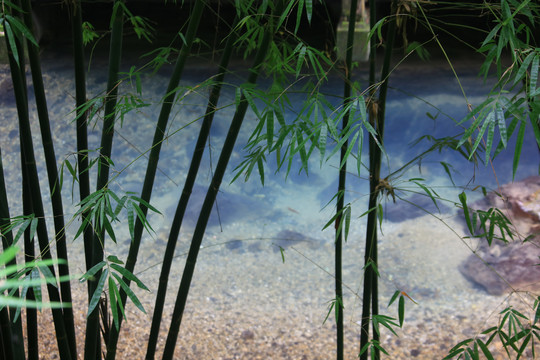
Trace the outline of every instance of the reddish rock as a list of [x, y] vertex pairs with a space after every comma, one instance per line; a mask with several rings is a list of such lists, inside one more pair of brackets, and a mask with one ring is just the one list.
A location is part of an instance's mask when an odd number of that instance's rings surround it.
[[512, 221], [514, 236], [514, 240], [507, 243], [500, 241], [494, 241], [490, 247], [485, 239], [480, 240], [476, 254], [472, 254], [462, 265], [460, 269], [464, 276], [486, 289], [490, 294], [499, 295], [512, 290], [540, 290], [540, 237], [537, 233], [540, 229], [540, 176], [533, 176], [521, 181], [502, 186], [499, 191], [490, 193], [482, 200], [472, 204], [470, 208], [477, 210], [486, 210], [494, 207], [499, 209]]

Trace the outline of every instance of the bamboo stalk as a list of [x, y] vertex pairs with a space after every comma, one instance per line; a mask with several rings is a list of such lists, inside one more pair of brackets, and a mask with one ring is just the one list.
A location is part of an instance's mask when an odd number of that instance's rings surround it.
[[[89, 167], [88, 154], [87, 125], [87, 114], [82, 111], [82, 107], [86, 102], [86, 87], [85, 60], [82, 33], [82, 24], [81, 1], [77, 0], [70, 3], [73, 7], [72, 12], [72, 29], [75, 85], [76, 113], [77, 154], [79, 193], [80, 199], [84, 199], [90, 195]], [[92, 257], [93, 227], [89, 225], [84, 229], [83, 238], [85, 251], [86, 269], [91, 269]], [[88, 211], [82, 214], [81, 219], [82, 224], [88, 217]], [[90, 288], [90, 283], [88, 283], [88, 298], [90, 299], [91, 295]]]
[[[15, 95], [15, 99], [19, 118], [19, 131], [21, 142], [21, 151], [24, 161], [21, 167], [24, 168], [28, 175], [28, 185], [31, 193], [33, 213], [38, 220], [37, 225], [37, 234], [42, 258], [47, 260], [51, 259], [51, 255], [49, 245], [49, 239], [44, 214], [41, 193], [39, 186], [39, 179], [37, 171], [28, 112], [28, 107], [23, 68], [24, 61], [17, 63], [14, 58], [12, 49], [8, 41], [6, 40], [11, 73]], [[63, 314], [62, 309], [52, 309], [53, 318], [61, 360], [71, 359], [70, 349], [63, 320]], [[50, 301], [60, 302], [61, 298], [55, 285], [48, 283], [47, 285]], [[56, 277], [54, 268], [52, 265], [48, 267], [52, 275]]]
[[[118, 89], [118, 76], [121, 59], [123, 30], [124, 12], [123, 8], [120, 4], [123, 0], [115, 0], [113, 13], [111, 37], [109, 55], [109, 70], [106, 96], [105, 101], [104, 121], [103, 125], [100, 148], [100, 155], [97, 180], [96, 189], [100, 190], [107, 186], [109, 179], [109, 165], [107, 158], [111, 158], [112, 145], [114, 134], [114, 130]], [[99, 332], [99, 310], [96, 306], [93, 311], [88, 315], [85, 343], [85, 360], [93, 360], [102, 355], [98, 352]], [[103, 260], [105, 243], [105, 229], [97, 229], [95, 232], [92, 247], [92, 266]], [[95, 274], [95, 280], [91, 280], [91, 293], [95, 292], [97, 282], [101, 275], [101, 270]]]
[[[148, 203], [150, 200], [158, 164], [161, 147], [166, 131], [167, 124], [177, 91], [185, 63], [189, 55], [203, 11], [205, 4], [204, 0], [198, 0], [195, 4], [188, 26], [185, 38], [185, 42], [181, 49], [172, 75], [170, 79], [166, 94], [158, 119], [153, 140], [142, 190], [140, 197]], [[125, 268], [130, 272], [133, 272], [137, 259], [144, 225], [141, 220], [137, 217], [134, 230], [134, 237], [131, 241]], [[123, 318], [120, 312], [119, 317], [119, 328], [113, 327], [108, 340], [107, 360], [111, 360], [115, 358], [119, 332]], [[126, 304], [127, 296], [126, 292], [122, 290], [120, 295], [122, 304]], [[147, 207], [141, 204], [141, 210], [145, 217], [148, 211]], [[129, 287], [131, 280], [123, 276], [123, 279]]]
[[195, 147], [186, 179], [174, 216], [164, 256], [159, 280], [159, 284], [154, 309], [150, 334], [147, 346], [146, 360], [154, 359], [155, 353], [163, 311], [171, 266], [177, 241], [184, 216], [197, 175], [204, 151], [205, 146], [210, 130], [220, 94], [221, 88], [231, 55], [235, 38], [233, 34], [229, 34], [217, 75], [209, 97], [208, 103], [203, 121]]
[[[384, 131], [386, 98], [389, 78], [390, 62], [394, 44], [395, 34], [395, 18], [392, 18], [388, 24], [383, 65], [381, 72], [381, 83], [377, 102], [373, 100], [375, 96], [374, 83], [369, 82], [372, 87], [370, 113], [370, 122], [377, 132], [377, 138], [369, 137], [370, 161], [370, 186], [369, 209], [376, 209], [379, 195], [382, 189], [378, 186], [380, 182], [380, 173], [382, 152], [377, 143], [384, 144]], [[377, 211], [373, 210], [368, 215], [366, 235], [364, 286], [361, 325], [361, 339], [360, 350], [369, 343], [369, 324], [372, 323], [373, 329], [373, 341], [380, 341], [378, 327], [371, 321], [371, 317], [378, 315], [379, 311], [378, 298], [378, 277], [376, 271], [378, 264], [378, 250]], [[374, 347], [371, 359], [380, 359], [380, 348]], [[360, 356], [360, 360], [368, 360], [368, 350]], [[376, 76], [370, 72], [370, 80]]]
[[[228, 132], [211, 182], [206, 194], [194, 232], [178, 292], [163, 355], [163, 360], [169, 360], [173, 358], [182, 318], [190, 287], [199, 251], [216, 196], [219, 189], [245, 115], [248, 105], [245, 95], [243, 93], [239, 101]], [[266, 57], [275, 30], [272, 17], [266, 26], [263, 38], [257, 52], [247, 80], [247, 84], [255, 84], [259, 74], [260, 67]], [[275, 14], [281, 15], [283, 8], [283, 0], [280, 0], [276, 5]]]
[[[31, 69], [34, 92], [41, 133], [42, 141], [48, 177], [53, 214], [57, 255], [58, 259], [62, 259], [66, 262], [58, 264], [58, 270], [59, 276], [64, 276], [69, 277], [69, 272], [68, 255], [66, 243], [64, 214], [55, 152], [50, 128], [50, 124], [46, 99], [41, 69], [41, 65], [38, 46], [27, 40], [28, 55]], [[62, 310], [64, 314], [63, 318], [72, 356], [76, 358], [77, 351], [72, 307], [67, 307]], [[24, 17], [24, 21], [27, 28], [33, 33], [33, 26], [31, 5], [29, 0], [22, 0], [22, 6]], [[60, 282], [60, 288], [62, 301], [68, 303], [72, 303], [71, 288], [70, 282]]]
[[[342, 164], [339, 170], [338, 193], [336, 211], [335, 258], [335, 296], [336, 300], [335, 304], [337, 313], [336, 322], [336, 360], [344, 360], [344, 338], [343, 311], [342, 258], [343, 230], [344, 228], [343, 217], [346, 183], [347, 168], [345, 158], [348, 146], [347, 140], [342, 144], [340, 156], [340, 164]], [[356, 16], [350, 16], [347, 38], [347, 43], [345, 65], [344, 96], [343, 105], [346, 109], [351, 102], [352, 64], [352, 58], [356, 20]], [[349, 126], [350, 109], [345, 114], [342, 120], [342, 131], [345, 135]], [[357, 8], [357, 0], [351, 0], [349, 14], [356, 14]]]
[[[0, 319], [3, 348], [3, 354], [5, 359], [24, 360], [25, 358], [24, 345], [22, 327], [22, 321], [20, 316], [15, 319], [15, 315], [16, 309], [12, 307], [4, 307], [1, 312], [2, 319]], [[10, 216], [2, 162], [1, 149], [0, 150], [0, 229], [9, 225]], [[2, 245], [4, 250], [13, 245], [13, 235], [11, 231], [3, 231], [1, 236], [2, 240]], [[14, 257], [7, 265], [16, 265], [16, 260]], [[18, 288], [13, 295], [15, 297], [21, 297]]]
[[[37, 309], [32, 308], [28, 308], [26, 312], [26, 334], [27, 342], [28, 360], [39, 360], [39, 333], [37, 313]], [[22, 190], [23, 215], [31, 215], [33, 211], [31, 196], [31, 192], [29, 188], [29, 181], [26, 169], [22, 166], [22, 182], [21, 186]], [[26, 265], [36, 260], [35, 247], [34, 239], [30, 235], [30, 230], [29, 228], [24, 231], [24, 260]], [[26, 299], [30, 301], [36, 301], [34, 290], [31, 286], [27, 291], [26, 295]], [[24, 161], [24, 151], [21, 147], [21, 162]]]

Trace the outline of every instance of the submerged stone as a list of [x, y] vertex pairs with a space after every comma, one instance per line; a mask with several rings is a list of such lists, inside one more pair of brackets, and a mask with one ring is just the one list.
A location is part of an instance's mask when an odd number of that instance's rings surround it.
[[440, 201], [436, 201], [436, 206], [431, 198], [426, 195], [420, 194], [414, 194], [405, 200], [397, 199], [396, 197], [396, 202], [388, 201], [385, 207], [384, 214], [384, 218], [392, 222], [401, 222], [407, 220], [414, 219], [427, 214], [439, 214], [442, 212], [448, 211], [449, 207], [444, 204]]

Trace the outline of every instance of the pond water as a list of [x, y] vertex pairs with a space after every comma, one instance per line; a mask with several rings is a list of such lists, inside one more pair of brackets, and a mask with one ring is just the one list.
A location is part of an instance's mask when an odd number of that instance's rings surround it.
[[[309, 174], [299, 173], [297, 163], [287, 178], [271, 162], [266, 166], [265, 183], [262, 187], [256, 173], [247, 183], [241, 178], [232, 184], [233, 170], [245, 158], [243, 147], [258, 119], [249, 110], [203, 242], [177, 345], [177, 359], [328, 359], [334, 357], [334, 325], [331, 317], [325, 322], [329, 304], [333, 297], [333, 228], [322, 230], [333, 214], [334, 204], [327, 205], [337, 189], [337, 159], [332, 159], [321, 166], [318, 155], [312, 157]], [[459, 270], [460, 264], [471, 254], [470, 243], [462, 238], [465, 234], [464, 224], [454, 204], [463, 188], [471, 189], [480, 184], [495, 189], [497, 183], [491, 167], [474, 167], [455, 153], [447, 151], [427, 156], [395, 179], [396, 195], [419, 204], [435, 217], [398, 199], [395, 204], [390, 197], [383, 201], [387, 218], [381, 225], [380, 260], [381, 313], [397, 317], [397, 308], [385, 306], [396, 289], [405, 291], [418, 303], [407, 302], [405, 324], [397, 337], [384, 330], [381, 339], [392, 359], [440, 359], [459, 341], [479, 333], [496, 322], [498, 313], [510, 303], [523, 307], [517, 299], [490, 295], [465, 279]], [[126, 340], [119, 349], [125, 359], [143, 357], [161, 263], [171, 222], [182, 188], [206, 103], [207, 89], [194, 87], [214, 74], [215, 66], [209, 61], [188, 62], [181, 84], [187, 96], [174, 108], [163, 147], [151, 203], [162, 213], [149, 216], [155, 234], [144, 234], [136, 272], [151, 290], [150, 294], [137, 290], [147, 311], [146, 316], [130, 306], [122, 335]], [[429, 147], [425, 142], [413, 147], [411, 143], [421, 135], [448, 136], [461, 132], [455, 122], [467, 114], [467, 103], [449, 66], [442, 59], [427, 63], [411, 60], [402, 64], [391, 77], [385, 134], [387, 156], [384, 160], [383, 177], [395, 171]], [[346, 202], [352, 203], [352, 219], [348, 242], [344, 244], [345, 326], [347, 358], [355, 358], [358, 352], [365, 225], [365, 217], [360, 217], [367, 209], [367, 170], [355, 175], [355, 164], [351, 161]], [[126, 115], [121, 126], [116, 129], [113, 153], [115, 179], [111, 186], [114, 190], [140, 193], [147, 160], [144, 155], [150, 146], [159, 109], [157, 104]], [[44, 54], [43, 69], [58, 163], [67, 158], [74, 162], [75, 128], [73, 123], [74, 83], [69, 55], [54, 52]], [[220, 105], [224, 107], [216, 114], [210, 141], [188, 209], [179, 241], [169, 284], [168, 305], [174, 302], [195, 223], [234, 110], [234, 92], [225, 86]], [[0, 141], [12, 217], [20, 212], [20, 181], [17, 118], [14, 102], [6, 94], [2, 100]], [[473, 105], [482, 103], [489, 88], [477, 75], [479, 62], [458, 56], [454, 65], [468, 100]], [[164, 95], [170, 69], [163, 69], [156, 74], [142, 76], [143, 99], [155, 104]], [[526, 140], [516, 180], [537, 173], [539, 160], [533, 137]], [[106, 82], [106, 61], [98, 56], [92, 61], [88, 84], [90, 95], [103, 93]], [[514, 142], [509, 142], [509, 152], [504, 152], [493, 162], [498, 183], [510, 182]], [[118, 245], [108, 241], [105, 253], [126, 256], [129, 243], [128, 224], [124, 221], [116, 226]], [[34, 140], [42, 181], [42, 193], [48, 189], [40, 146], [35, 108], [31, 105]], [[410, 180], [420, 177], [442, 197], [438, 211]], [[78, 200], [76, 184], [73, 198], [69, 175], [66, 171], [63, 190], [67, 216], [75, 213]], [[84, 273], [81, 239], [69, 243], [73, 273]], [[332, 75], [324, 88], [324, 92], [340, 96], [343, 85], [338, 75]], [[246, 64], [239, 60], [232, 66], [236, 71], [225, 80], [232, 83], [241, 83]], [[159, 350], [163, 347], [172, 309], [171, 305], [165, 309]], [[89, 148], [99, 148], [99, 120], [89, 135]], [[85, 299], [86, 285], [74, 282], [75, 304]], [[440, 161], [451, 163], [456, 171], [449, 179]], [[135, 85], [125, 81], [120, 93], [135, 92]], [[85, 307], [80, 306], [76, 316], [83, 329]], [[292, 107], [301, 107], [301, 99], [292, 97]], [[68, 228], [73, 236], [78, 225], [76, 219]], [[366, 72], [357, 73], [358, 80], [365, 83]], [[479, 198], [482, 194], [469, 194], [470, 199]], [[283, 258], [278, 246], [285, 248]]]

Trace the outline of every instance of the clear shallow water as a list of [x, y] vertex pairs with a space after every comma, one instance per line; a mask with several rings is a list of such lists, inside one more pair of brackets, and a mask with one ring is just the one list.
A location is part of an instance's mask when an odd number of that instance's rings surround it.
[[[255, 114], [248, 112], [243, 132], [240, 136], [218, 199], [219, 216], [214, 210], [199, 258], [179, 342], [180, 358], [258, 358], [257, 352], [272, 352], [276, 358], [301, 358], [292, 354], [305, 354], [308, 359], [333, 357], [332, 320], [323, 324], [328, 304], [333, 298], [333, 229], [320, 231], [332, 215], [333, 205], [325, 207], [337, 188], [337, 163], [333, 159], [320, 168], [317, 155], [311, 161], [309, 176], [292, 171], [287, 179], [268, 164], [264, 188], [255, 174], [248, 182], [239, 180], [231, 184], [232, 171], [244, 158], [242, 147], [256, 122]], [[407, 304], [405, 327], [398, 338], [384, 335], [393, 358], [441, 358], [452, 345], [485, 329], [484, 320], [491, 324], [496, 318], [487, 310], [504, 304], [504, 297], [492, 297], [466, 280], [457, 269], [470, 253], [462, 237], [463, 225], [451, 201], [441, 208], [440, 220], [387, 198], [385, 205], [389, 220], [383, 223], [380, 243], [381, 311], [396, 316], [396, 308], [387, 310], [385, 306], [395, 289], [407, 291], [419, 304]], [[449, 68], [442, 61], [429, 64], [411, 62], [403, 65], [392, 77], [387, 108], [385, 177], [425, 149], [428, 145], [409, 146], [410, 142], [427, 133], [440, 137], [460, 132], [451, 119], [459, 119], [467, 113], [467, 105]], [[183, 184], [206, 104], [206, 90], [192, 88], [214, 74], [214, 66], [205, 63], [188, 65], [181, 84], [185, 86], [186, 98], [175, 108], [168, 130], [169, 137], [163, 145], [152, 202], [164, 215], [151, 215], [150, 220], [157, 234], [145, 235], [136, 270], [154, 293], [141, 295], [150, 315], [169, 227]], [[365, 170], [361, 178], [351, 174], [348, 180], [349, 191], [346, 201], [353, 203], [353, 219], [344, 257], [345, 308], [348, 354], [352, 359], [357, 349], [361, 301], [358, 294], [361, 289], [365, 220], [359, 217], [367, 208], [367, 183]], [[140, 192], [147, 160], [139, 155], [150, 147], [159, 106], [151, 106], [127, 115], [115, 136], [113, 154], [118, 177], [112, 186], [118, 190]], [[44, 59], [44, 75], [58, 160], [62, 162], [75, 148], [75, 130], [73, 122], [74, 82], [68, 58], [55, 55]], [[212, 155], [205, 156], [177, 248], [177, 257], [170, 280], [169, 304], [177, 290], [195, 222], [234, 109], [228, 106], [219, 111], [214, 121], [211, 140]], [[400, 187], [412, 189], [407, 183], [409, 178], [421, 177], [443, 197], [455, 202], [460, 189], [453, 188], [439, 161], [453, 163], [458, 173], [452, 176], [457, 186], [467, 186], [473, 175], [473, 167], [449, 152], [427, 156], [420, 166], [412, 166], [401, 178]], [[0, 119], [0, 140], [12, 215], [18, 214], [20, 191], [18, 138], [15, 106], [6, 99]], [[488, 89], [477, 76], [474, 62], [461, 60], [455, 64], [470, 103], [481, 104]], [[143, 77], [143, 96], [149, 103], [160, 99], [168, 81], [166, 69], [154, 76]], [[538, 150], [531, 138], [524, 146], [518, 179], [534, 174], [538, 165]], [[105, 88], [105, 69], [97, 58], [88, 81], [90, 94], [98, 94]], [[511, 181], [512, 153], [500, 155], [494, 164], [500, 183]], [[107, 245], [107, 253], [127, 254], [129, 236], [125, 222], [117, 227], [118, 246]], [[144, 337], [150, 316], [138, 314], [133, 310], [130, 332]], [[476, 183], [493, 187], [497, 186], [490, 168], [481, 167], [476, 170]], [[74, 271], [83, 272], [80, 239], [70, 245]], [[69, 180], [65, 180], [64, 190], [66, 213], [74, 213], [78, 195], [72, 201]], [[343, 86], [338, 77], [331, 77], [324, 91], [340, 95]], [[99, 146], [99, 122], [89, 136], [90, 148]], [[286, 248], [284, 264], [276, 245], [288, 245], [283, 239], [299, 240]], [[232, 103], [234, 96], [229, 89], [223, 89], [222, 106]], [[33, 129], [36, 149], [40, 147], [37, 124]], [[121, 89], [122, 94], [135, 90], [126, 82]], [[252, 340], [242, 335], [247, 329], [255, 334]], [[167, 308], [164, 317], [165, 331], [171, 308]], [[436, 122], [426, 116], [426, 112], [438, 114]], [[409, 191], [399, 191], [398, 196], [410, 196]], [[37, 150], [38, 163], [42, 162], [42, 153]], [[42, 193], [49, 187], [43, 180]], [[240, 82], [239, 78], [232, 77], [227, 81]], [[75, 232], [76, 220], [69, 229]], [[79, 288], [84, 295], [85, 285]]]

